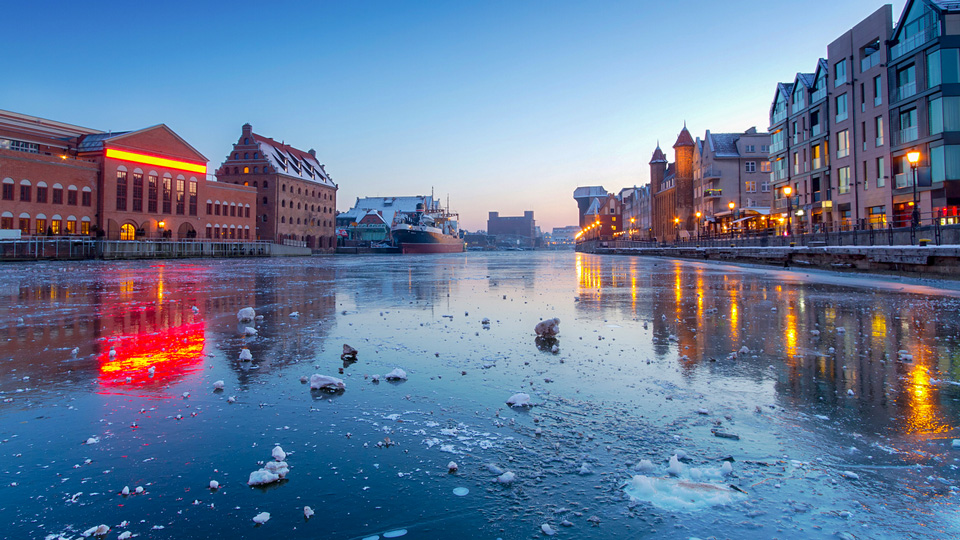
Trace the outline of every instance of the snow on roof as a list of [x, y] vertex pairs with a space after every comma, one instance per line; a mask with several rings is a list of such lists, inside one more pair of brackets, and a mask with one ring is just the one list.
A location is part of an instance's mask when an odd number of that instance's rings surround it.
[[354, 207], [338, 215], [336, 219], [359, 223], [361, 219], [371, 211], [378, 211], [385, 223], [392, 224], [396, 212], [414, 212], [418, 203], [422, 204], [426, 207], [439, 207], [439, 200], [434, 200], [431, 205], [431, 196], [404, 196], [400, 197], [373, 197], [357, 198]]
[[594, 198], [589, 207], [585, 213], [585, 215], [594, 215], [600, 213], [600, 208], [601, 204], [599, 198]]
[[716, 157], [739, 157], [739, 153], [737, 147], [737, 142], [742, 134], [736, 133], [708, 133], [707, 136], [710, 147], [713, 151]]
[[322, 165], [315, 156], [311, 154], [274, 140], [254, 133], [253, 137], [258, 143], [261, 153], [278, 173], [331, 187], [336, 187]]

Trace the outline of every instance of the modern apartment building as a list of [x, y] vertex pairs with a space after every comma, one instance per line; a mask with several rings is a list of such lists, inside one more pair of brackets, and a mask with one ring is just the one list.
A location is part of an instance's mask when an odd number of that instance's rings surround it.
[[770, 163], [767, 156], [770, 136], [767, 132], [757, 133], [757, 128], [753, 127], [742, 133], [712, 133], [708, 129], [703, 139], [697, 139], [694, 154], [694, 211], [700, 213], [700, 232], [727, 232], [731, 230], [759, 230], [767, 227], [772, 197], [770, 186]]
[[953, 0], [909, 0], [891, 36], [886, 73], [889, 83], [889, 124], [893, 126], [889, 162], [893, 179], [889, 212], [896, 226], [910, 225], [914, 194], [913, 175], [905, 154], [915, 150], [920, 152], [917, 192], [922, 225], [938, 218], [944, 224], [957, 223], [960, 203], [960, 2]]
[[[915, 196], [922, 223], [957, 223], [960, 204], [960, 2], [953, 0], [909, 0], [894, 27], [891, 6], [882, 7], [828, 45], [826, 59], [820, 60], [813, 74], [799, 73], [793, 83], [778, 83], [770, 113], [770, 145], [771, 181], [775, 194], [772, 215], [791, 224], [797, 232], [823, 229], [842, 230], [910, 226]], [[915, 150], [921, 155], [916, 170], [912, 169], [906, 155]], [[784, 188], [791, 188], [789, 199]]]
[[[828, 45], [829, 85], [828, 119], [834, 149], [830, 165], [830, 179], [835, 189], [831, 194], [833, 218], [842, 230], [886, 226], [890, 208], [890, 190], [888, 186], [888, 174], [890, 139], [886, 136], [888, 103], [887, 88], [887, 43], [892, 33], [892, 7], [885, 5]], [[806, 210], [810, 199], [801, 199], [801, 209]]]

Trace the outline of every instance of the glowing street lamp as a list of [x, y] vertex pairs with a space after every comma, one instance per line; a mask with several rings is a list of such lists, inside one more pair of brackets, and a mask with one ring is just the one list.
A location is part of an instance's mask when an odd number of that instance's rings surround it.
[[921, 156], [919, 151], [914, 150], [907, 153], [907, 159], [910, 164], [913, 174], [913, 207], [911, 223], [911, 243], [915, 243], [916, 229], [920, 224], [919, 205], [917, 187], [918, 179], [918, 164]]
[[792, 188], [789, 186], [785, 186], [783, 189], [783, 194], [787, 197], [788, 201], [788, 206], [787, 229], [787, 235], [790, 236], [791, 235], [792, 213], [792, 198], [791, 196], [792, 192]]
[[697, 211], [695, 215], [697, 219], [696, 223], [697, 237], [699, 243], [700, 237], [700, 220], [703, 214], [699, 211]]

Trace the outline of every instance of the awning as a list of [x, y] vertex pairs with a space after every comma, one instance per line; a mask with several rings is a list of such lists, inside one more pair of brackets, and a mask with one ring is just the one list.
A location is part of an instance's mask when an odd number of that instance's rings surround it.
[[770, 207], [749, 207], [747, 208], [741, 208], [741, 212], [755, 212], [759, 215], [770, 215]]
[[741, 218], [732, 222], [732, 224], [735, 224], [743, 222], [754, 218], [759, 216], [746, 216], [748, 217]]

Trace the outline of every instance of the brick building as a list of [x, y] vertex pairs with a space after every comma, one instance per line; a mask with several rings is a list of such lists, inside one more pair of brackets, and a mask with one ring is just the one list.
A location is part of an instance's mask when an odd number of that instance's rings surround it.
[[244, 124], [238, 141], [217, 172], [217, 178], [222, 183], [253, 187], [257, 193], [254, 217], [256, 218], [256, 239], [326, 250], [334, 249], [336, 245], [335, 229], [337, 188], [318, 160], [314, 151], [303, 151], [253, 132], [251, 124]]
[[676, 158], [674, 163], [668, 163], [666, 156], [658, 145], [650, 161], [651, 187], [651, 225], [653, 237], [657, 240], [671, 242], [681, 238], [690, 238], [695, 228], [693, 178], [693, 160], [695, 143], [685, 125], [673, 146]]
[[130, 240], [160, 238], [179, 240], [199, 238], [218, 239], [249, 239], [254, 222], [252, 208], [256, 203], [256, 189], [240, 186], [228, 186], [206, 179], [206, 158], [169, 128], [162, 124], [131, 132], [107, 133], [12, 112], [0, 111], [0, 229], [20, 229], [22, 236], [95, 236], [113, 240]]

